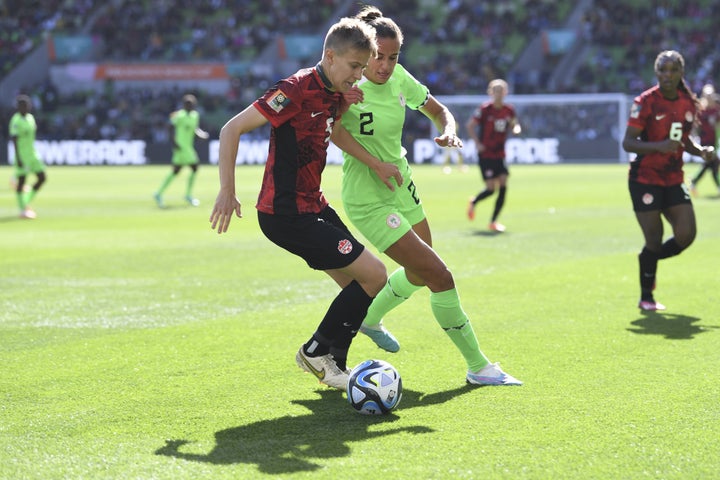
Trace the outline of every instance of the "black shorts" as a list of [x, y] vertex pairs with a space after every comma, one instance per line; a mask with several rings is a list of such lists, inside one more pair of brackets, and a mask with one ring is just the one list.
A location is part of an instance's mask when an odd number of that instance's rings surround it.
[[310, 267], [316, 270], [325, 270], [342, 268], [349, 265], [360, 256], [365, 247], [357, 240], [353, 236], [334, 210], [329, 205], [319, 214], [281, 215], [274, 215], [258, 212], [258, 219], [260, 228], [267, 238], [277, 245], [304, 259]]
[[635, 212], [643, 212], [659, 210], [661, 211], [673, 206], [683, 204], [691, 204], [691, 197], [688, 189], [685, 183], [671, 186], [662, 186], [639, 183], [630, 179], [629, 184], [629, 190]]
[[497, 178], [501, 175], [510, 175], [504, 158], [500, 159], [485, 158], [481, 157], [479, 159], [479, 165], [483, 179], [487, 180]]

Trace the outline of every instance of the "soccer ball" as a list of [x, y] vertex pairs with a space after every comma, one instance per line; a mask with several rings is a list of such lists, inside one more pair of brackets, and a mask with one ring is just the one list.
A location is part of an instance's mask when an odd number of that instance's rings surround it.
[[353, 368], [350, 374], [347, 389], [348, 401], [354, 409], [363, 414], [374, 415], [386, 414], [396, 407], [400, 402], [402, 394], [402, 380], [397, 370], [387, 362], [380, 360], [366, 360]]

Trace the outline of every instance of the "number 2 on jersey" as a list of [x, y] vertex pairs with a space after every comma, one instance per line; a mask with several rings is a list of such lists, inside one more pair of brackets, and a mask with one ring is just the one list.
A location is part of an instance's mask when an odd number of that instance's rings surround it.
[[359, 115], [360, 123], [360, 134], [365, 135], [373, 135], [375, 130], [370, 127], [373, 121], [373, 116], [372, 112], [364, 112]]

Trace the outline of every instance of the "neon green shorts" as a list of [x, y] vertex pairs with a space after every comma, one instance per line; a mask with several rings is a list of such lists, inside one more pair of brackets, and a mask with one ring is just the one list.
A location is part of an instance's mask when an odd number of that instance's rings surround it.
[[179, 149], [174, 149], [172, 157], [172, 164], [175, 165], [181, 165], [181, 166], [198, 164], [199, 160], [198, 154], [194, 148], [181, 148]]
[[36, 156], [35, 156], [24, 159], [22, 167], [18, 166], [17, 162], [15, 162], [15, 176], [18, 177], [22, 176], [26, 176], [31, 173], [36, 174], [44, 171], [45, 167], [44, 163]]
[[351, 204], [345, 203], [344, 208], [349, 219], [365, 238], [381, 252], [386, 250], [410, 230], [412, 226], [427, 218], [411, 178], [406, 178], [402, 187], [396, 189], [392, 202], [365, 204]]

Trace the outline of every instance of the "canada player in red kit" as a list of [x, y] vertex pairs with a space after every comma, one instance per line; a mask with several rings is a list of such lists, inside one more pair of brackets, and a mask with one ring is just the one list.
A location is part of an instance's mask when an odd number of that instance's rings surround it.
[[331, 27], [325, 39], [322, 60], [315, 67], [304, 69], [279, 82], [251, 105], [228, 121], [220, 131], [219, 160], [220, 189], [210, 218], [211, 226], [219, 233], [226, 232], [233, 214], [241, 217], [241, 205], [235, 194], [235, 163], [241, 135], [270, 122], [271, 126], [270, 146], [261, 189], [256, 206], [259, 224], [264, 234], [275, 244], [304, 259], [311, 268], [326, 272], [341, 288], [315, 332], [296, 354], [296, 362], [300, 368], [315, 375], [323, 383], [344, 391], [348, 382], [347, 356], [350, 345], [361, 324], [373, 299], [386, 283], [387, 275], [384, 264], [354, 237], [325, 198], [320, 185], [330, 139], [336, 139], [355, 157], [371, 162], [380, 161], [366, 152], [341, 125], [340, 118], [346, 107], [343, 96], [361, 76], [370, 58], [377, 50], [374, 30], [361, 20], [345, 18]]
[[[693, 242], [696, 234], [696, 220], [689, 192], [684, 182], [683, 163], [683, 151], [703, 157], [706, 161], [714, 155], [714, 147], [701, 147], [689, 135], [696, 120], [698, 100], [684, 79], [684, 58], [676, 51], [663, 51], [656, 58], [654, 68], [658, 83], [635, 98], [622, 145], [625, 151], [637, 154], [629, 165], [629, 189], [634, 211], [646, 242], [639, 256], [641, 297], [638, 307], [644, 311], [664, 310], [665, 306], [655, 301], [653, 294], [658, 261], [679, 254]], [[663, 243], [663, 215], [673, 229], [673, 236]]]
[[496, 221], [504, 204], [509, 173], [506, 162], [505, 153], [505, 144], [509, 133], [519, 134], [521, 129], [513, 106], [505, 103], [504, 99], [508, 92], [508, 83], [501, 79], [495, 79], [489, 83], [488, 93], [493, 99], [480, 105], [466, 123], [466, 129], [469, 136], [474, 140], [478, 155], [479, 165], [485, 184], [485, 189], [470, 199], [467, 212], [469, 219], [473, 221], [475, 214], [475, 205], [480, 201], [492, 195], [497, 189], [498, 195], [488, 229], [498, 232], [505, 232], [505, 227]]

